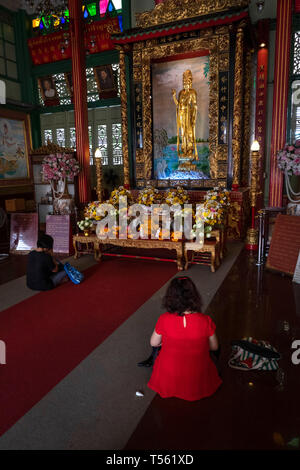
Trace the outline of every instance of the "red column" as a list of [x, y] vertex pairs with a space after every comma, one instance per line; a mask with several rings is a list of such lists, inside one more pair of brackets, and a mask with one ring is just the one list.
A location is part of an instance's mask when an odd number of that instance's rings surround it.
[[88, 123], [87, 96], [86, 70], [85, 57], [84, 34], [82, 7], [82, 0], [69, 0], [70, 27], [71, 35], [72, 61], [72, 72], [74, 95], [74, 107], [76, 134], [76, 148], [77, 156], [81, 166], [82, 170], [79, 175], [78, 181], [79, 203], [85, 203], [90, 201], [90, 163], [89, 146]]
[[[259, 47], [257, 55], [256, 87], [256, 103], [255, 126], [255, 139], [260, 143], [261, 166], [259, 172], [259, 188], [263, 191], [263, 175], [265, 156], [265, 144], [266, 122], [267, 92], [268, 63], [269, 35], [269, 19], [265, 19], [258, 22], [258, 45]], [[257, 202], [257, 207], [261, 207], [263, 199], [260, 195]]]
[[276, 152], [282, 148], [286, 142], [286, 130], [287, 114], [288, 96], [289, 74], [290, 55], [291, 33], [292, 8], [293, 0], [277, 0], [277, 21], [275, 59], [274, 82], [273, 107], [271, 151], [270, 158], [270, 175], [269, 198], [269, 206], [274, 207], [278, 207], [282, 206], [283, 177], [282, 173], [277, 167]]

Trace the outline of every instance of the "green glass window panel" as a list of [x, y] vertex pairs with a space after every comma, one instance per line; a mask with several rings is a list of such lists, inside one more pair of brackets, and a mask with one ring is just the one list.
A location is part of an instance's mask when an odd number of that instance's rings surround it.
[[5, 60], [2, 58], [0, 58], [0, 74], [2, 75], [6, 75], [6, 73]]
[[16, 79], [18, 78], [17, 67], [16, 62], [6, 61], [7, 71], [7, 76], [8, 76], [12, 78]]
[[7, 24], [3, 24], [3, 35], [5, 40], [9, 41], [14, 43], [15, 42], [14, 31], [14, 30], [12, 26]]
[[3, 57], [4, 57], [4, 51], [3, 40], [0, 40], [0, 56]]
[[6, 84], [6, 94], [7, 98], [12, 99], [16, 101], [21, 101], [21, 91], [20, 84], [15, 82], [11, 82], [10, 80], [5, 80]]
[[10, 43], [5, 43], [5, 55], [7, 59], [14, 61], [16, 61], [16, 50], [15, 45], [14, 45]]
[[86, 6], [90, 16], [95, 16], [97, 13], [96, 3], [92, 3], [87, 5]]
[[49, 29], [51, 25], [51, 19], [48, 17], [42, 17], [42, 20], [44, 25], [46, 29]]
[[65, 10], [64, 15], [65, 17], [69, 18], [69, 10]]

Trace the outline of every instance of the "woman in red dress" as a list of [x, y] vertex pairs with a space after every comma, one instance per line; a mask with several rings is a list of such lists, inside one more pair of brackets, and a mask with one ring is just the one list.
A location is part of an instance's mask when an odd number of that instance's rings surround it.
[[198, 400], [213, 394], [222, 383], [214, 363], [210, 357], [210, 351], [218, 350], [218, 342], [215, 332], [215, 325], [209, 316], [201, 313], [201, 298], [194, 283], [187, 277], [177, 277], [171, 281], [162, 304], [168, 311], [159, 317], [150, 341], [152, 347], [163, 346], [154, 364], [152, 374], [148, 386], [163, 398], [175, 397], [190, 401]]

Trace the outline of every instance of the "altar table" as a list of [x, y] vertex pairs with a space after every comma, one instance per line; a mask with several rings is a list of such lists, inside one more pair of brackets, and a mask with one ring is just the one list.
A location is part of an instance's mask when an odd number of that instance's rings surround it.
[[112, 245], [116, 246], [125, 247], [147, 249], [159, 249], [176, 250], [177, 258], [177, 266], [178, 270], [183, 270], [182, 264], [183, 252], [183, 241], [160, 240], [144, 239], [118, 239], [120, 238], [112, 239], [100, 239], [99, 237], [97, 241], [99, 249], [98, 256], [98, 260], [101, 261], [102, 253], [101, 247], [104, 245]]
[[[203, 246], [197, 243], [180, 240], [178, 241], [165, 240], [139, 239], [136, 240], [132, 239], [99, 239], [94, 233], [88, 236], [78, 235], [73, 235], [73, 244], [75, 252], [74, 259], [78, 258], [81, 254], [92, 253], [97, 261], [101, 261], [103, 248], [106, 245], [110, 245], [129, 248], [154, 249], [160, 249], [175, 250], [177, 257], [177, 267], [180, 271], [189, 267], [188, 252], [192, 251], [192, 263], [210, 265], [211, 271], [215, 272], [216, 267], [220, 266], [220, 258], [222, 258], [221, 241], [220, 234], [211, 232], [211, 233], [217, 240], [205, 240]], [[207, 261], [196, 260], [199, 253], [208, 253], [210, 257]], [[87, 248], [81, 248], [83, 244]], [[136, 258], [140, 258], [140, 256], [133, 256]]]

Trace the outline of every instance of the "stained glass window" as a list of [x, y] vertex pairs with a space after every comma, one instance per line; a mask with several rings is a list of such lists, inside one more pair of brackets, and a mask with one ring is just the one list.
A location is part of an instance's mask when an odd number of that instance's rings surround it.
[[116, 10], [118, 10], [122, 9], [122, 0], [113, 0], [113, 3]]
[[99, 5], [100, 11], [100, 15], [105, 15], [109, 1], [110, 0], [100, 0]]
[[102, 159], [101, 157], [102, 163], [102, 165], [108, 165], [107, 143], [107, 125], [98, 125], [98, 131], [97, 135], [98, 139], [98, 147], [101, 151]]
[[113, 165], [119, 165], [123, 164], [122, 145], [122, 137], [121, 124], [119, 123], [115, 123], [117, 124], [112, 124], [112, 137], [113, 157]]
[[[87, 22], [91, 21], [97, 21], [104, 17], [111, 16], [121, 15], [122, 11], [122, 0], [99, 0], [96, 2], [83, 3], [82, 8], [82, 15]], [[61, 17], [56, 15], [36, 17], [32, 19], [32, 27], [33, 31], [41, 32], [39, 34], [46, 34], [58, 29], [68, 27], [69, 19], [69, 11], [67, 8]], [[119, 16], [120, 28], [122, 25], [122, 16]]]

